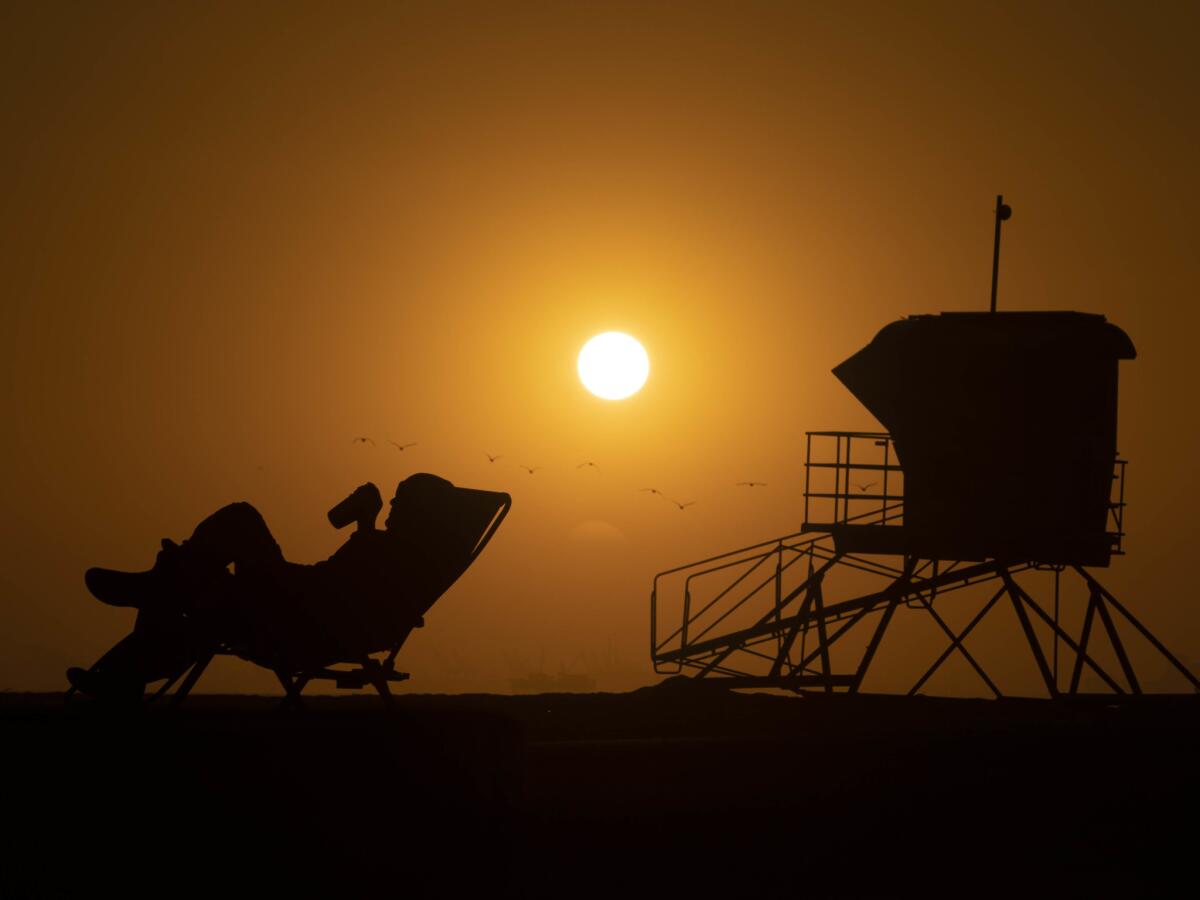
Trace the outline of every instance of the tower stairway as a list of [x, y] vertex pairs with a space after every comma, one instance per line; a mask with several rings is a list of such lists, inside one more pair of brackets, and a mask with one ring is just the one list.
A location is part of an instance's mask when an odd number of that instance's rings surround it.
[[[887, 434], [818, 432], [810, 435], [805, 498], [805, 523], [801, 531], [659, 572], [651, 589], [651, 656], [656, 672], [711, 679], [736, 688], [777, 688], [800, 692], [859, 692], [898, 613], [932, 620], [946, 646], [906, 691], [918, 694], [953, 655], [965, 662], [994, 697], [1009, 695], [984, 660], [965, 643], [983, 621], [1005, 607], [1012, 609], [1011, 622], [1030, 654], [1045, 695], [1052, 697], [1136, 697], [1146, 693], [1125, 642], [1132, 637], [1180, 674], [1193, 691], [1200, 692], [1200, 682], [1086, 567], [1071, 564], [1045, 565], [1033, 561], [928, 559], [905, 551], [903, 476]], [[1124, 502], [1122, 461], [1118, 461], [1117, 501], [1112, 504], [1114, 551], [1119, 552]], [[1062, 602], [1065, 587], [1085, 596], [1079, 628], [1068, 627], [1072, 618]], [[836, 440], [836, 459], [829, 463], [813, 460], [813, 438]]]

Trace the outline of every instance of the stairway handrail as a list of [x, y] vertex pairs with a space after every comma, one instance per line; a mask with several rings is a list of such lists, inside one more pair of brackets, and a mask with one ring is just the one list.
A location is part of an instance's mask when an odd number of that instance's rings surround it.
[[[687, 610], [683, 611], [685, 621], [671, 634], [660, 642], [657, 636], [657, 605], [660, 579], [692, 569], [721, 561], [728, 560], [706, 571], [711, 572], [741, 564], [752, 564], [754, 569], [772, 555], [784, 548], [801, 555], [828, 535], [824, 533], [797, 531], [776, 538], [763, 541], [659, 572], [653, 577], [650, 604], [650, 649], [652, 659], [658, 659], [665, 644], [681, 634], [686, 626]], [[860, 513], [847, 519], [847, 523], [867, 519], [876, 518], [886, 521], [889, 517], [897, 519], [896, 512], [902, 512], [903, 502]], [[756, 551], [760, 552], [741, 559], [729, 559]], [[685, 594], [690, 580], [690, 576], [685, 585]]]

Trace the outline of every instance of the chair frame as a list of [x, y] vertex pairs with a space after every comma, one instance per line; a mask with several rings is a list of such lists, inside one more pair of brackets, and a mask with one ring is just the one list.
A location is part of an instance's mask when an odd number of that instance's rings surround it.
[[[355, 658], [291, 671], [248, 660], [256, 665], [272, 669], [285, 692], [280, 705], [281, 709], [297, 709], [303, 706], [301, 694], [311, 680], [332, 680], [338, 689], [359, 690], [369, 686], [374, 687], [386, 707], [393, 709], [396, 701], [389, 685], [410, 680], [410, 673], [395, 670], [396, 656], [414, 628], [424, 627], [424, 618], [419, 616], [387, 651], [386, 658], [380, 660], [368, 652]], [[149, 705], [165, 697], [178, 681], [180, 686], [170, 695], [169, 706], [176, 709], [182, 704], [214, 658], [219, 655], [239, 655], [229, 643], [220, 642], [173, 676], [167, 678], [157, 690], [143, 700], [143, 705]], [[495, 534], [511, 508], [511, 495], [500, 492], [493, 492], [499, 499], [499, 507], [458, 574], [433, 602], [440, 598], [474, 562]], [[73, 686], [65, 692], [65, 699], [69, 702], [77, 690]], [[95, 670], [104, 660], [103, 655], [91, 668]], [[335, 668], [343, 665], [357, 666], [349, 669]]]
[[[285, 692], [281, 702], [282, 708], [299, 708], [304, 704], [300, 695], [309, 682], [315, 680], [333, 680], [337, 689], [360, 690], [370, 685], [374, 687], [387, 707], [394, 707], [394, 697], [388, 684], [410, 680], [411, 674], [395, 670], [395, 658], [407, 638], [407, 634], [388, 651], [386, 659], [380, 660], [367, 654], [354, 661], [342, 661], [325, 666], [303, 669], [293, 672], [279, 668], [272, 669]], [[204, 654], [194, 663], [166, 681], [145, 702], [151, 703], [167, 695], [173, 685], [182, 678], [179, 688], [170, 697], [170, 704], [173, 708], [181, 705], [213, 659], [219, 655], [238, 655], [228, 644], [221, 644], [215, 649]], [[357, 668], [346, 669], [333, 668], [340, 665], [357, 665]], [[422, 619], [413, 627], [423, 627]]]

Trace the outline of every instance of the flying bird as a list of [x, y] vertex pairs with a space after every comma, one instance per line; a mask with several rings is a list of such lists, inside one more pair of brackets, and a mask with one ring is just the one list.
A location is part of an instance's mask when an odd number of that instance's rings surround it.
[[415, 446], [417, 442], [414, 442], [403, 444], [393, 441], [389, 441], [396, 449], [402, 452], [409, 447]]
[[750, 487], [763, 486], [767, 486], [767, 483], [754, 481], [743, 481], [735, 483], [738, 486], [745, 486]]
[[532, 467], [521, 464], [523, 465], [518, 466], [526, 471], [531, 475], [536, 471], [544, 467]]
[[485, 455], [488, 459], [491, 464], [502, 458], [502, 455], [493, 455], [485, 451]]
[[695, 504], [698, 501], [690, 501], [683, 503], [678, 502], [680, 501], [671, 500], [678, 508], [681, 511], [690, 506]]
[[590, 467], [599, 472], [598, 466], [594, 462], [590, 461], [586, 461], [581, 463], [576, 466], [577, 469], [588, 467]]
[[854, 486], [861, 492], [865, 492], [872, 487], [874, 487], [877, 483], [874, 482], [863, 485], [855, 484]]
[[369, 443], [373, 446], [376, 446], [376, 442], [372, 439], [368, 437], [356, 437], [352, 439], [352, 443]]
[[643, 488], [638, 490], [641, 492], [646, 492], [665, 497], [661, 491], [657, 489], [653, 488]]

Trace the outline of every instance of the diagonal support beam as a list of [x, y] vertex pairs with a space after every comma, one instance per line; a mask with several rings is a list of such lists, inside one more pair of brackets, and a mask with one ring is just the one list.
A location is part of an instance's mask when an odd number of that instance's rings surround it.
[[1001, 587], [970, 621], [960, 634], [956, 635], [936, 612], [931, 603], [923, 599], [924, 606], [945, 633], [951, 638], [951, 643], [909, 691], [908, 696], [914, 696], [928, 679], [932, 677], [944, 661], [957, 649], [992, 691], [997, 698], [1004, 696], [963, 645], [963, 641], [995, 605], [1006, 591], [1007, 587]]
[[1076, 694], [1078, 689], [1095, 614], [1096, 600], [1096, 592], [1094, 588], [1090, 593], [1081, 633], [1081, 638], [1077, 653], [1068, 693], [1072, 695]]
[[1057, 698], [1058, 690], [1044, 653], [1024, 606], [1025, 597], [1024, 592], [1020, 590], [1006, 570], [1002, 570], [1001, 575], [1008, 592], [1019, 621], [1043, 679], [1046, 688], [1051, 698]]
[[1142, 691], [1124, 647], [1110, 614], [1103, 600], [1097, 597], [1096, 609], [1111, 644], [1115, 652], [1131, 691], [1134, 695], [1141, 695]]
[[857, 693], [895, 611], [899, 605], [901, 597], [897, 596], [890, 601], [884, 611], [860, 662], [849, 690], [850, 693]]
[[[848, 683], [849, 693], [857, 692], [882, 638], [895, 611], [911, 588], [912, 561], [908, 560], [900, 577], [887, 589], [876, 596], [876, 603], [872, 606], [863, 606], [832, 635], [826, 636], [823, 629], [827, 616], [816, 610], [812, 615], [817, 618], [819, 636], [818, 647], [804, 657], [793, 670], [792, 687], [799, 685], [804, 677], [805, 666], [818, 656], [822, 656], [824, 683], [828, 692], [846, 676], [833, 676], [828, 663], [828, 650], [837, 640], [882, 603], [887, 603], [884, 613], [871, 638], [858, 667]], [[816, 600], [821, 600], [818, 592]]]
[[[725, 660], [731, 654], [742, 647], [750, 638], [772, 633], [781, 623], [777, 617], [777, 613], [774, 609], [758, 620], [754, 626], [741, 632], [742, 640], [732, 640], [724, 648], [696, 677], [702, 677]], [[800, 585], [783, 599], [779, 608], [781, 610], [793, 601], [796, 597], [805, 592], [814, 581], [823, 578], [824, 574], [841, 558], [841, 554], [836, 554], [823, 564]], [[679, 655], [684, 656], [689, 649], [696, 653], [698, 646], [690, 648], [680, 646]], [[802, 621], [804, 616], [795, 616], [796, 621]], [[776, 619], [776, 623], [771, 623], [771, 619]], [[725, 640], [718, 639], [718, 644]]]
[[1083, 661], [1092, 668], [1113, 691], [1120, 694], [1126, 693], [1114, 679], [1091, 657], [1086, 654], [1036, 602], [1014, 581], [1013, 586], [1020, 594], [1031, 609], [1075, 652], [1083, 655]]
[[817, 618], [818, 648], [820, 654], [822, 674], [825, 680], [825, 690], [828, 694], [833, 692], [834, 686], [829, 680], [832, 674], [829, 650], [829, 644], [822, 592], [818, 583], [813, 595], [814, 614]]
[[791, 652], [805, 616], [811, 608], [813, 603], [814, 587], [820, 585], [823, 575], [815, 579], [810, 567], [808, 582], [809, 588], [790, 629], [789, 629], [770, 672], [771, 677], [778, 677], [781, 673], [784, 662], [790, 659]]
[[[912, 582], [916, 569], [917, 561], [915, 557], [906, 555], [901, 573], [889, 588], [889, 596], [888, 603], [856, 671], [850, 693], [857, 693], [885, 632], [898, 605], [913, 591]], [[934, 567], [936, 575], [936, 561]]]
[[1196, 691], [1200, 691], [1200, 680], [1159, 642], [1151, 632], [1144, 626], [1101, 584], [1080, 566], [1073, 566], [1077, 573], [1087, 581], [1092, 588], [1102, 594], [1115, 609], [1124, 616], [1153, 647], [1186, 678]]
[[[871, 612], [871, 608], [862, 608], [853, 617], [843, 623], [828, 639], [825, 647], [832, 646], [844, 634]], [[803, 678], [810, 677], [805, 675], [805, 668], [820, 655], [823, 649], [819, 646], [802, 658], [793, 669], [792, 681], [797, 683]], [[832, 676], [836, 679], [841, 676]]]

